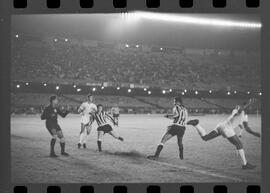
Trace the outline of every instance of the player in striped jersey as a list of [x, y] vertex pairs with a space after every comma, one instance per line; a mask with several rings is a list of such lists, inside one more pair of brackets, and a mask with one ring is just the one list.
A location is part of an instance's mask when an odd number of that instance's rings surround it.
[[97, 130], [98, 132], [98, 140], [97, 138], [98, 151], [101, 152], [102, 150], [102, 145], [101, 137], [105, 134], [107, 133], [114, 137], [116, 139], [121, 140], [119, 141], [124, 141], [124, 139], [116, 134], [113, 130], [113, 129], [111, 125], [112, 122], [114, 126], [117, 125], [117, 124], [111, 116], [107, 113], [103, 111], [103, 107], [100, 103], [97, 107], [97, 111], [92, 117], [93, 121], [91, 122], [96, 121], [96, 122], [98, 126]]
[[164, 144], [174, 136], [177, 136], [178, 145], [179, 149], [179, 156], [181, 160], [184, 158], [183, 153], [183, 145], [182, 140], [185, 132], [186, 126], [186, 122], [188, 115], [187, 109], [183, 106], [182, 98], [181, 97], [177, 97], [174, 99], [174, 103], [173, 114], [169, 114], [165, 115], [165, 117], [173, 120], [173, 124], [169, 126], [168, 127], [167, 131], [163, 136], [160, 143], [157, 147], [155, 154], [147, 157], [148, 159], [157, 160], [163, 148]]

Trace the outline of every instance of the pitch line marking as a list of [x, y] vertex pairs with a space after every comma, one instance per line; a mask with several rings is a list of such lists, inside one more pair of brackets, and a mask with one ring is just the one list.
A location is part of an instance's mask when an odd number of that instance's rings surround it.
[[152, 160], [148, 160], [150, 161], [157, 164], [170, 167], [176, 168], [182, 170], [180, 169], [184, 169], [184, 170], [198, 173], [211, 176], [216, 177], [227, 179], [233, 180], [236, 181], [242, 181], [242, 179], [235, 177], [228, 176], [220, 174], [218, 174], [202, 170], [197, 169], [193, 169], [185, 166], [180, 166], [176, 165], [163, 162], [156, 161]]

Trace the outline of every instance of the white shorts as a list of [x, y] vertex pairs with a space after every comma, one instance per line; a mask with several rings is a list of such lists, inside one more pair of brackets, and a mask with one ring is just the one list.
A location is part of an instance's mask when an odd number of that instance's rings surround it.
[[88, 125], [90, 122], [90, 116], [82, 116], [81, 119], [81, 123], [85, 125]]
[[214, 130], [224, 137], [225, 138], [229, 138], [235, 135], [236, 135], [234, 128], [231, 127], [225, 124], [218, 124]]
[[243, 122], [248, 122], [248, 115], [244, 115], [242, 121]]

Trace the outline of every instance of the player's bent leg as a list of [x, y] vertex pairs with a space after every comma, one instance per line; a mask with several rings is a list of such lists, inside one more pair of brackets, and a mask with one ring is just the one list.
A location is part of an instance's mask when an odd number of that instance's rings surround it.
[[182, 140], [183, 138], [183, 136], [177, 135], [177, 141], [179, 149], [179, 156], [182, 161], [184, 158], [183, 151], [184, 149]]
[[60, 140], [61, 154], [65, 156], [69, 156], [69, 154], [65, 152], [65, 139], [62, 131], [60, 130], [61, 131], [57, 131], [58, 137]]
[[98, 151], [101, 152], [102, 150], [102, 143], [101, 138], [104, 134], [104, 132], [102, 131], [98, 131], [98, 137], [97, 141]]
[[162, 150], [164, 145], [167, 141], [173, 137], [173, 135], [171, 135], [171, 134], [167, 132], [167, 133], [164, 134], [159, 145], [157, 147], [156, 151], [154, 155], [151, 155], [147, 156], [148, 159], [157, 160]]
[[50, 157], [57, 157], [57, 155], [55, 153], [54, 149], [56, 141], [58, 136], [56, 130], [55, 129], [51, 129], [50, 132], [52, 136], [52, 138], [50, 142]]
[[116, 139], [121, 140], [119, 141], [124, 141], [124, 140], [121, 136], [117, 135], [114, 131], [109, 131], [111, 132], [107, 132]]
[[255, 166], [247, 162], [245, 155], [245, 154], [242, 143], [238, 137], [239, 136], [235, 135], [234, 136], [227, 138], [229, 142], [233, 144], [236, 148], [241, 158], [243, 164], [242, 169], [253, 169], [257, 166]]
[[215, 130], [214, 130], [209, 133], [203, 136], [200, 137], [205, 141], [208, 141], [213, 139], [219, 136], [220, 134]]

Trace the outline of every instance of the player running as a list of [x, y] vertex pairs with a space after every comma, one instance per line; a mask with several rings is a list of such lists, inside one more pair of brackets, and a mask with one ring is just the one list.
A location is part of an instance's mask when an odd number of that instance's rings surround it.
[[81, 113], [81, 128], [79, 141], [78, 146], [78, 148], [81, 148], [81, 145], [83, 145], [83, 148], [86, 148], [87, 135], [89, 135], [91, 131], [92, 127], [90, 124], [90, 117], [92, 113], [96, 112], [97, 108], [95, 104], [93, 102], [94, 98], [93, 95], [89, 94], [87, 97], [87, 101], [82, 103], [78, 110], [79, 113]]
[[113, 107], [112, 106], [111, 113], [112, 115], [115, 123], [116, 123], [118, 127], [119, 123], [120, 110], [117, 104]]
[[243, 164], [242, 169], [253, 169], [256, 167], [255, 166], [247, 162], [243, 148], [243, 146], [239, 138], [236, 134], [234, 129], [238, 127], [242, 123], [244, 114], [244, 110], [250, 105], [254, 102], [250, 99], [248, 103], [246, 105], [242, 106], [237, 105], [235, 109], [233, 110], [231, 115], [225, 120], [217, 125], [216, 128], [209, 133], [207, 135], [205, 129], [203, 128], [199, 125], [199, 119], [191, 120], [187, 123], [187, 125], [191, 125], [195, 127], [201, 137], [204, 141], [208, 141], [213, 139], [221, 135], [225, 138], [231, 143], [235, 146], [241, 158]]
[[46, 120], [46, 127], [49, 132], [52, 136], [52, 138], [50, 144], [50, 157], [57, 157], [57, 155], [55, 154], [54, 147], [56, 142], [57, 136], [60, 140], [61, 154], [64, 156], [69, 156], [69, 154], [65, 152], [65, 138], [64, 138], [62, 130], [58, 123], [58, 113], [62, 118], [66, 117], [69, 112], [70, 111], [64, 110], [60, 110], [58, 107], [58, 100], [56, 96], [52, 96], [49, 98], [50, 104], [44, 110], [41, 116], [42, 121], [43, 120]]
[[98, 126], [97, 130], [98, 132], [98, 140], [97, 138], [98, 151], [101, 152], [102, 150], [102, 144], [101, 137], [105, 134], [107, 133], [114, 137], [116, 139], [121, 140], [119, 141], [124, 141], [124, 139], [116, 134], [113, 130], [112, 125], [111, 127], [110, 122], [116, 125], [116, 123], [112, 117], [107, 113], [103, 111], [103, 107], [100, 103], [97, 107], [97, 112], [93, 114], [93, 121], [97, 121], [96, 122]]
[[185, 132], [186, 126], [186, 121], [188, 117], [188, 113], [187, 109], [183, 106], [182, 98], [181, 97], [177, 97], [174, 99], [174, 103], [173, 114], [169, 114], [165, 115], [166, 118], [173, 119], [173, 124], [169, 126], [168, 127], [167, 131], [162, 138], [160, 143], [157, 147], [155, 154], [147, 157], [148, 159], [157, 160], [162, 150], [165, 143], [174, 136], [177, 136], [179, 151], [179, 156], [181, 160], [184, 158], [183, 151], [183, 145], [182, 140]]

